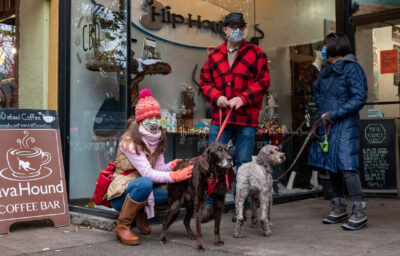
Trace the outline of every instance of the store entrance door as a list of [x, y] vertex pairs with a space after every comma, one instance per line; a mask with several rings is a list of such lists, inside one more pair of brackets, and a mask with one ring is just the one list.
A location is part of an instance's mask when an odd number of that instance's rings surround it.
[[373, 23], [357, 26], [355, 32], [355, 52], [359, 62], [363, 68], [367, 77], [368, 85], [368, 96], [367, 103], [361, 111], [360, 130], [360, 178], [364, 192], [381, 193], [390, 193], [400, 195], [399, 148], [399, 142], [398, 138], [399, 131], [400, 109], [400, 19], [388, 19], [382, 16], [382, 20]]
[[375, 23], [356, 27], [355, 40], [356, 47], [355, 52], [359, 62], [366, 74], [368, 82], [368, 98], [367, 103], [362, 112], [362, 118], [371, 117], [377, 117], [400, 118], [400, 19]]

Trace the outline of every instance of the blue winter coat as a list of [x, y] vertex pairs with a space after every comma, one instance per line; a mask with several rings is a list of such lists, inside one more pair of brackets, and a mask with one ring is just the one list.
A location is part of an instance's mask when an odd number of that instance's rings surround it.
[[[321, 148], [319, 143], [325, 139], [313, 136], [311, 148], [309, 155], [309, 165], [325, 169], [335, 173], [338, 170], [348, 170], [357, 171], [359, 167], [358, 157], [359, 151], [359, 111], [365, 103], [367, 98], [367, 83], [365, 74], [354, 55], [350, 54], [333, 64], [328, 65], [321, 73], [319, 77], [313, 84], [313, 96], [316, 104], [319, 110], [319, 115], [329, 112], [333, 122], [328, 136], [329, 148], [328, 153], [324, 153]], [[323, 136], [326, 129], [322, 126], [317, 129], [317, 136]]]

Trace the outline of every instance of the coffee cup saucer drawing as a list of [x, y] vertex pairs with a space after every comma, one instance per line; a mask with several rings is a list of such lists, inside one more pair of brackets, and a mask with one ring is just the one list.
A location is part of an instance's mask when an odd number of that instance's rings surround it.
[[0, 171], [0, 177], [10, 180], [17, 181], [30, 181], [42, 179], [48, 177], [52, 172], [52, 170], [50, 168], [46, 167], [42, 167], [41, 171], [37, 174], [36, 174], [29, 176], [18, 176], [13, 173], [10, 168], [7, 167]]

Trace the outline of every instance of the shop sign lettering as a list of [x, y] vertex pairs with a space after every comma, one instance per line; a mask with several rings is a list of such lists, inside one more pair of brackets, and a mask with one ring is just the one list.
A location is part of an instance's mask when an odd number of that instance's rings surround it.
[[157, 30], [161, 29], [163, 24], [171, 24], [174, 29], [177, 27], [177, 24], [185, 24], [190, 28], [207, 29], [216, 34], [224, 35], [223, 28], [223, 21], [217, 21], [203, 20], [201, 15], [194, 15], [190, 13], [186, 14], [185, 16], [180, 14], [174, 13], [171, 6], [164, 6], [160, 3], [156, 1], [142, 1], [141, 8], [147, 12], [140, 17], [140, 23], [146, 28], [152, 30]]
[[[39, 219], [51, 219], [56, 227], [69, 224], [68, 206], [62, 162], [61, 146], [56, 111], [19, 110], [11, 109], [0, 112], [0, 136], [2, 140], [0, 147], [0, 233], [7, 233], [11, 224], [15, 222]], [[20, 128], [22, 127], [33, 127], [31, 128]]]
[[85, 24], [82, 28], [82, 47], [85, 52], [89, 50], [92, 50], [100, 40], [100, 31], [101, 31], [99, 23], [95, 22], [97, 23], [87, 24]]
[[377, 144], [381, 143], [385, 140], [386, 136], [386, 132], [385, 129], [382, 124], [369, 124], [366, 128], [364, 132], [365, 140], [369, 142], [367, 143], [373, 144]]

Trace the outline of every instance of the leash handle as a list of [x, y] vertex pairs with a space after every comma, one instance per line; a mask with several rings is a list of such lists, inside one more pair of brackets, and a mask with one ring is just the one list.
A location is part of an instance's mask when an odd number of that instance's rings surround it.
[[227, 122], [228, 121], [233, 109], [231, 107], [229, 110], [225, 119], [223, 123], [221, 125], [222, 117], [222, 110], [223, 109], [219, 108], [219, 125], [220, 127], [216, 140], [217, 143], [222, 133], [226, 126]]

